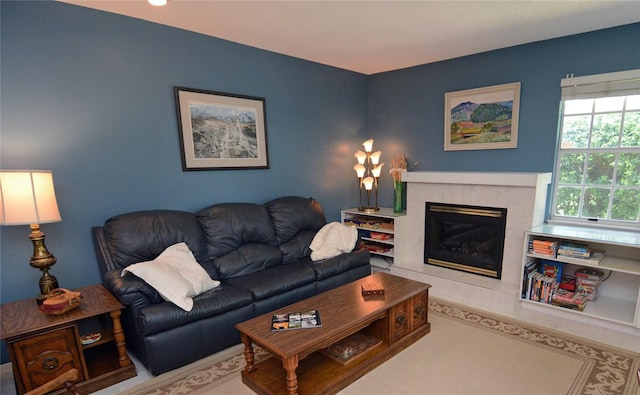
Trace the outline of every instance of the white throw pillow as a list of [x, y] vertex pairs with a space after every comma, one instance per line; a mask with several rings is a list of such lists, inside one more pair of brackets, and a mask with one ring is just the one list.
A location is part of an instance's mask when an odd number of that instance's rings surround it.
[[338, 255], [352, 251], [358, 238], [358, 232], [356, 228], [352, 226], [348, 226], [337, 222], [333, 222], [323, 226], [314, 237], [310, 245], [311, 252], [311, 260], [316, 261], [331, 258]]
[[186, 311], [191, 311], [193, 307], [193, 297], [221, 285], [219, 281], [212, 280], [204, 269], [196, 260], [186, 244], [182, 242], [169, 247], [155, 259], [130, 265], [122, 271], [121, 276], [124, 276], [126, 272], [130, 272], [145, 281], [151, 286], [166, 300], [171, 302]]

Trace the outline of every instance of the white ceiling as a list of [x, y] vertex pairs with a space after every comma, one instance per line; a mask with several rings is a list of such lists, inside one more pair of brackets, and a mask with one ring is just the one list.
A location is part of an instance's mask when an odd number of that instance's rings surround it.
[[409, 67], [521, 44], [627, 24], [640, 21], [640, 0], [556, 1], [482, 1], [442, 0], [420, 1], [254, 1], [170, 0], [165, 7], [150, 6], [146, 0], [112, 1], [76, 0], [58, 0], [63, 2], [97, 9], [176, 27], [291, 56], [366, 74], [370, 74]]

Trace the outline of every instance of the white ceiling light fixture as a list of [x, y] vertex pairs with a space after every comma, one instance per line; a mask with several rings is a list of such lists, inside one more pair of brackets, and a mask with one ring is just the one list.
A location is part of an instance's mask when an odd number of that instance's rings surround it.
[[148, 1], [151, 5], [158, 6], [163, 6], [167, 4], [167, 0], [148, 0]]

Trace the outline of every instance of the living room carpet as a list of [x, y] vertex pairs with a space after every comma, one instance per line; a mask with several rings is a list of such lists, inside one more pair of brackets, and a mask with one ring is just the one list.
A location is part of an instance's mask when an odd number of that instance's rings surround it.
[[[540, 327], [432, 298], [429, 304], [430, 333], [340, 392], [344, 395], [377, 394], [559, 394], [640, 395], [636, 374], [640, 366], [640, 354], [615, 348]], [[254, 394], [241, 380], [240, 373], [245, 364], [241, 344], [212, 356], [156, 377], [125, 392], [128, 395], [229, 394]], [[255, 352], [257, 361], [270, 357], [266, 352], [259, 350]]]

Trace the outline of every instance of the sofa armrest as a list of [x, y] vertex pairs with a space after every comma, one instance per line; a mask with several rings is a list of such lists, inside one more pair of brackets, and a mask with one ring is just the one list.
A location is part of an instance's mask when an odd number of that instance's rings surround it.
[[163, 300], [156, 290], [141, 279], [130, 273], [126, 273], [125, 276], [121, 276], [121, 269], [109, 271], [103, 275], [103, 283], [110, 292], [117, 297], [120, 302], [126, 306], [134, 306], [138, 309], [143, 306], [158, 303]]
[[105, 275], [106, 272], [116, 269], [116, 266], [110, 255], [104, 235], [104, 228], [96, 226], [91, 229], [92, 239], [93, 237], [95, 251], [97, 256], [99, 269], [102, 275]]
[[334, 257], [314, 262], [309, 266], [314, 270], [317, 280], [322, 280], [348, 271], [359, 266], [370, 265], [370, 252], [365, 248], [361, 248], [348, 253], [344, 253]]
[[352, 249], [351, 253], [358, 251], [362, 249], [367, 249], [361, 244], [363, 244], [363, 240], [361, 236], [361, 232], [359, 230], [356, 242], [353, 249]]

